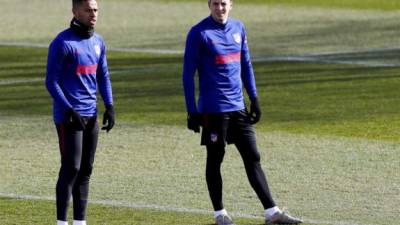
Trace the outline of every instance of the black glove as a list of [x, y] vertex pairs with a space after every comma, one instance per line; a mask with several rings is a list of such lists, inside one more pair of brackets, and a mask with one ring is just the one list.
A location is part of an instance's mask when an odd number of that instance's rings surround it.
[[105, 106], [106, 110], [103, 115], [103, 125], [102, 130], [106, 130], [108, 132], [113, 128], [115, 121], [115, 114], [113, 105], [107, 105]]
[[250, 107], [250, 113], [249, 113], [251, 120], [251, 124], [255, 124], [260, 121], [261, 115], [261, 111], [258, 100], [257, 98], [253, 98], [255, 99], [251, 100]]
[[187, 126], [189, 130], [193, 130], [195, 133], [199, 133], [200, 132], [201, 120], [201, 114], [197, 113], [188, 113], [187, 120]]
[[77, 112], [72, 108], [66, 111], [67, 120], [66, 124], [69, 125], [70, 125], [77, 130], [83, 130], [85, 125], [83, 120], [79, 113]]

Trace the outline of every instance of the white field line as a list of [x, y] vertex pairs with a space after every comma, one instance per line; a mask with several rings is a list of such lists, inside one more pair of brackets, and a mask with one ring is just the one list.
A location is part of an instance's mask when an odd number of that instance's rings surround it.
[[25, 78], [23, 79], [6, 79], [0, 80], [0, 86], [3, 85], [22, 84], [27, 83], [44, 82], [44, 78], [31, 78], [27, 79]]
[[[361, 51], [330, 52], [326, 53], [319, 53], [303, 55], [285, 56], [264, 56], [254, 57], [253, 62], [263, 62], [286, 61], [313, 62], [319, 63], [336, 64], [341, 64], [356, 65], [370, 67], [400, 67], [400, 64], [392, 63], [375, 63], [359, 60], [351, 60], [329, 59], [326, 57], [333, 56], [353, 54], [371, 54], [384, 52], [391, 51], [400, 51], [400, 49], [396, 48], [382, 48], [380, 49], [373, 49]], [[147, 53], [164, 54], [183, 54], [183, 51], [178, 50], [158, 49], [134, 48], [109, 48], [108, 51], [127, 52]], [[32, 47], [43, 48], [47, 48], [48, 44], [33, 43], [25, 42], [4, 42], [0, 41], [0, 46]]]
[[[162, 211], [173, 212], [187, 213], [206, 214], [212, 214], [212, 211], [208, 210], [201, 209], [185, 208], [181, 208], [173, 206], [166, 206], [151, 204], [138, 204], [130, 202], [117, 201], [113, 200], [90, 200], [90, 203], [97, 204], [112, 206], [132, 208], [135, 209], [153, 209]], [[55, 197], [46, 197], [30, 195], [21, 195], [9, 193], [0, 193], [0, 197], [15, 198], [19, 199], [32, 200], [44, 200], [55, 201]], [[373, 224], [367, 224], [363, 223], [363, 224], [358, 223], [349, 221], [325, 221], [309, 219], [303, 219], [305, 223], [314, 224], [340, 225], [375, 225]], [[232, 216], [241, 218], [258, 219], [265, 219], [262, 217], [248, 214], [236, 213], [234, 212], [229, 214], [233, 215]]]
[[400, 64], [384, 63], [376, 62], [372, 62], [352, 60], [341, 60], [327, 59], [323, 57], [323, 55], [320, 56], [317, 55], [313, 56], [274, 56], [256, 57], [251, 61], [256, 62], [275, 62], [279, 61], [294, 62], [312, 62], [317, 63], [334, 64], [355, 65], [367, 67], [400, 67]]
[[[129, 52], [146, 53], [165, 54], [183, 54], [183, 51], [176, 50], [160, 49], [155, 49], [135, 48], [108, 48], [109, 51], [124, 52]], [[4, 46], [23, 47], [46, 48], [48, 48], [49, 44], [36, 43], [22, 42], [4, 42], [0, 41], [0, 46]]]
[[111, 51], [122, 52], [129, 52], [146, 53], [164, 54], [183, 54], [183, 51], [179, 50], [158, 49], [154, 49], [136, 48], [110, 48], [107, 50]]

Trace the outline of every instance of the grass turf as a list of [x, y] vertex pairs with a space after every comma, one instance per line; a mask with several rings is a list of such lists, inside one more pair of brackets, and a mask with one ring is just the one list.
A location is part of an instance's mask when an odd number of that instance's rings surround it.
[[[398, 37], [400, 32], [398, 28], [399, 13], [395, 10], [390, 11], [370, 10], [356, 10], [352, 7], [346, 8], [338, 8], [330, 6], [335, 1], [322, 1], [327, 7], [310, 7], [311, 3], [307, 1], [295, 1], [299, 4], [262, 4], [258, 5], [239, 3], [233, 9], [232, 16], [241, 19], [245, 23], [248, 33], [249, 42], [253, 55], [284, 55], [345, 51], [353, 50], [357, 51], [374, 48], [389, 48], [400, 45]], [[210, 14], [205, 1], [197, 2], [187, 1], [179, 2], [171, 1], [167, 3], [158, 1], [117, 1], [100, 1], [100, 11], [98, 23], [96, 29], [106, 40], [108, 47], [157, 49], [182, 51], [186, 35], [191, 26]], [[0, 10], [0, 16], [2, 23], [2, 31], [0, 35], [0, 42], [22, 42], [48, 44], [55, 35], [67, 26], [71, 18], [70, 5], [69, 1], [59, 2], [48, 0], [37, 0], [25, 1], [3, 1]], [[378, 4], [390, 4], [390, 1], [382, 1]], [[364, 1], [358, 1], [360, 5], [364, 5]], [[19, 14], [14, 13], [18, 9]]]
[[[400, 10], [400, 3], [395, 0], [383, 0], [385, 1], [377, 0], [366, 0], [362, 1], [356, 0], [328, 0], [324, 1], [312, 0], [235, 0], [234, 4], [251, 4], [274, 5], [292, 5], [297, 6], [320, 7], [325, 7], [330, 8], [334, 7], [351, 9], [355, 9], [366, 10], [366, 9], [373, 10]], [[160, 0], [163, 2], [174, 2], [179, 1], [183, 2], [188, 0]], [[201, 2], [205, 3], [205, 0], [190, 0], [188, 1]]]
[[[273, 192], [280, 205], [288, 206], [293, 213], [311, 220], [319, 220], [315, 224], [331, 224], [337, 221], [345, 223], [382, 224], [392, 224], [398, 212], [395, 199], [399, 192], [396, 174], [399, 164], [396, 155], [398, 139], [396, 132], [397, 105], [393, 103], [397, 97], [396, 87], [399, 81], [396, 68], [373, 68], [364, 66], [283, 62], [254, 62], [263, 110], [263, 120], [257, 127], [260, 150]], [[145, 206], [158, 205], [198, 210], [209, 210], [209, 202], [203, 176], [204, 162], [204, 152], [198, 144], [198, 137], [185, 129], [185, 113], [180, 79], [181, 61], [180, 56], [110, 52], [109, 57], [117, 111], [117, 126], [110, 135], [101, 134], [91, 192], [91, 199]], [[1, 47], [0, 77], [2, 82], [0, 91], [1, 127], [0, 139], [2, 180], [0, 192], [21, 195], [30, 195], [47, 198], [52, 196], [58, 164], [58, 157], [55, 132], [51, 120], [51, 101], [43, 85], [43, 80], [37, 81], [44, 73], [46, 49]], [[260, 205], [246, 180], [239, 155], [230, 147], [224, 164], [225, 200], [229, 210], [237, 215], [241, 213], [261, 215]], [[370, 210], [380, 213], [371, 217]]]
[[[205, 224], [209, 225], [213, 224], [213, 220], [209, 216], [202, 214], [188, 213], [170, 212], [147, 209], [134, 209], [126, 207], [95, 204], [89, 204], [88, 209], [91, 215], [87, 222], [90, 224], [105, 225], [118, 225], [122, 224], [127, 225], [153, 225], [157, 224], [170, 225], [205, 225]], [[55, 202], [53, 201], [14, 199], [0, 197], [0, 219], [3, 225], [10, 225], [14, 224], [23, 225], [33, 224], [50, 225], [55, 223], [53, 216], [55, 213]], [[262, 220], [246, 219], [239, 218], [236, 220], [239, 224], [256, 225], [262, 224]]]
[[[273, 195], [278, 204], [296, 215], [301, 215], [307, 222], [318, 221], [313, 224], [391, 224], [395, 222], [398, 211], [396, 197], [400, 192], [398, 185], [400, 181], [396, 175], [400, 165], [397, 156], [399, 146], [395, 143], [343, 138], [326, 138], [310, 135], [294, 135], [278, 132], [258, 132], [258, 142], [263, 167], [267, 173]], [[210, 204], [204, 180], [205, 152], [198, 144], [200, 138], [182, 127], [154, 125], [143, 125], [119, 122], [110, 134], [101, 133], [92, 181], [90, 198], [91, 202], [102, 202], [109, 205], [132, 206], [142, 208], [163, 208], [170, 211], [185, 210], [192, 212], [202, 212], [210, 210]], [[59, 160], [54, 128], [49, 117], [14, 117], [1, 117], [2, 128], [0, 134], [1, 195], [9, 193], [18, 196], [30, 195], [40, 199], [53, 198]], [[226, 207], [236, 218], [246, 215], [262, 216], [262, 208], [246, 179], [243, 166], [239, 154], [229, 145], [223, 166], [224, 187], [224, 198]], [[15, 141], [15, 136], [24, 141]], [[107, 221], [110, 216], [104, 216]], [[377, 214], [370, 214], [371, 210]]]
[[[286, 205], [297, 215], [301, 215], [314, 224], [397, 224], [399, 194], [398, 127], [398, 68], [391, 68], [351, 65], [260, 61], [254, 63], [263, 110], [263, 121], [257, 125], [259, 144], [274, 195], [281, 205]], [[118, 124], [109, 137], [102, 135], [93, 182], [91, 199], [96, 200], [115, 201], [142, 205], [157, 204], [195, 209], [210, 209], [203, 178], [204, 156], [198, 145], [198, 138], [185, 131], [185, 114], [180, 81], [181, 59], [180, 55], [157, 55], [109, 52], [109, 57], [116, 100]], [[243, 1], [237, 0], [232, 15], [243, 20], [248, 28], [250, 44], [254, 56], [339, 52], [398, 46], [398, 3], [393, 1], [286, 1]], [[43, 86], [46, 49], [11, 47], [0, 47], [0, 113], [1, 117], [0, 148], [0, 192], [48, 198], [53, 195], [58, 159], [54, 129], [49, 116], [51, 101]], [[133, 1], [119, 0], [115, 1], [102, 1], [98, 30], [105, 38], [110, 47], [129, 47], [182, 50], [185, 35], [190, 26], [209, 13], [204, 1], [192, 2]], [[50, 1], [3, 1], [0, 10], [3, 31], [0, 35], [1, 42], [48, 43], [55, 34], [65, 27], [70, 17], [70, 3]], [[119, 207], [91, 205], [89, 222], [100, 224], [105, 220], [111, 224], [110, 215], [121, 215], [120, 224], [161, 224], [164, 216], [173, 224], [211, 224], [209, 215], [138, 210]], [[226, 185], [225, 198], [231, 212], [260, 215], [260, 207], [245, 178], [239, 155], [229, 150], [224, 167], [224, 174], [237, 176], [224, 176]], [[0, 221], [5, 224], [53, 223], [53, 202], [1, 198], [0, 203]], [[391, 51], [342, 55], [337, 59], [356, 62], [379, 63], [398, 63], [398, 52]], [[239, 224], [252, 224], [253, 220], [239, 220]], [[29, 209], [39, 213], [38, 217], [29, 213]], [[19, 212], [32, 216], [24, 218]]]
[[[364, 66], [305, 63], [269, 62], [255, 62], [254, 66], [257, 78], [257, 85], [263, 109], [263, 120], [256, 127], [261, 131], [281, 131], [332, 136], [357, 137], [380, 140], [399, 141], [399, 136], [397, 130], [399, 118], [397, 113], [400, 109], [396, 101], [400, 97], [397, 88], [400, 83], [397, 68], [368, 67]], [[128, 122], [185, 126], [185, 108], [182, 95], [181, 78], [181, 56], [167, 55], [154, 56], [145, 54], [109, 52], [109, 62], [112, 74], [113, 86], [119, 120]], [[0, 58], [3, 62], [0, 66], [0, 76], [5, 82], [10, 80], [11, 84], [3, 83], [0, 92], [0, 105], [3, 114], [15, 115], [24, 115], [28, 109], [31, 115], [48, 115], [51, 110], [51, 101], [41, 80], [35, 80], [31, 82], [14, 84], [16, 78], [20, 81], [44, 77], [45, 71], [46, 49], [1, 47]], [[14, 63], [23, 59], [23, 63]]]

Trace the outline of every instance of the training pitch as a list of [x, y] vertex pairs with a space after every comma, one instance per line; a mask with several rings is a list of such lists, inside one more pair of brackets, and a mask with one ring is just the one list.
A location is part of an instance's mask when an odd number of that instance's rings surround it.
[[[293, 1], [236, 1], [231, 16], [242, 19], [246, 24], [263, 114], [262, 121], [256, 125], [259, 149], [273, 195], [279, 205], [294, 214], [303, 217], [306, 224], [327, 225], [379, 225], [398, 224], [400, 197], [399, 156], [400, 144], [400, 95], [399, 88], [400, 44], [398, 25], [400, 5], [395, 1], [348, 1], [345, 5], [333, 0], [320, 3], [311, 0]], [[181, 84], [182, 54], [186, 33], [193, 24], [208, 14], [206, 1], [152, 1], [100, 0], [100, 18], [97, 31], [104, 36], [109, 49], [108, 56], [117, 114], [117, 124], [109, 134], [101, 133], [92, 180], [88, 216], [88, 224], [141, 224], [207, 225], [212, 223], [211, 208], [204, 177], [205, 151], [199, 144], [199, 136], [186, 129], [186, 115]], [[51, 100], [44, 86], [44, 79], [48, 44], [57, 33], [66, 27], [70, 19], [70, 1], [37, 0], [27, 1], [1, 0], [0, 17], [2, 31], [0, 35], [0, 224], [55, 224], [54, 192], [59, 163], [56, 132], [51, 116]], [[240, 157], [234, 147], [228, 147], [223, 166], [225, 206], [239, 224], [262, 224], [262, 208], [248, 183]]]

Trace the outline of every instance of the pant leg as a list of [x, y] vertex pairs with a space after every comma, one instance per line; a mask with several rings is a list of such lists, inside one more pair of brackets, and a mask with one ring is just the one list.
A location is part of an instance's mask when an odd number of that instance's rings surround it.
[[57, 220], [67, 221], [67, 213], [70, 199], [75, 180], [80, 169], [80, 165], [82, 154], [82, 138], [83, 132], [77, 130], [70, 126], [63, 124], [56, 124], [56, 127], [59, 139], [59, 143], [61, 158], [61, 165], [57, 182], [56, 187], [56, 198], [57, 216]]
[[218, 113], [214, 114], [203, 114], [203, 126], [202, 139], [201, 144], [206, 146], [207, 151], [206, 172], [206, 180], [212, 204], [215, 211], [220, 210], [224, 208], [222, 199], [222, 195], [223, 183], [221, 173], [221, 164], [222, 164], [225, 152], [225, 141], [226, 137], [227, 125], [229, 120], [229, 116], [224, 113]]
[[81, 164], [73, 189], [73, 202], [74, 216], [74, 220], [85, 220], [88, 200], [89, 188], [89, 182], [93, 167], [94, 159], [97, 146], [99, 129], [96, 117], [92, 117], [87, 120], [87, 123], [83, 132], [83, 143]]
[[265, 174], [261, 166], [260, 159], [260, 155], [257, 147], [255, 133], [254, 129], [251, 124], [246, 111], [240, 111], [235, 114], [232, 125], [230, 128], [234, 129], [234, 135], [233, 139], [234, 143], [238, 150], [243, 160], [247, 176], [250, 183], [260, 200], [264, 208], [265, 209], [270, 208], [275, 206], [275, 203], [271, 195]]
[[220, 210], [224, 208], [222, 199], [222, 195], [223, 183], [221, 173], [221, 165], [224, 157], [225, 151], [225, 147], [222, 145], [206, 145], [207, 152], [206, 173], [206, 180], [208, 188], [209, 194], [214, 210], [216, 211]]

